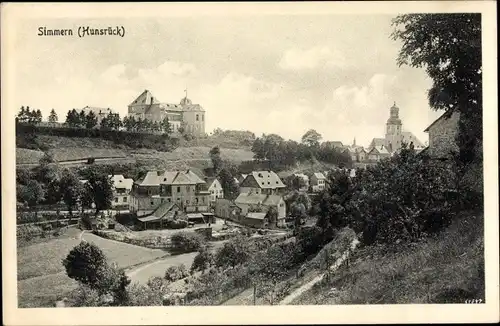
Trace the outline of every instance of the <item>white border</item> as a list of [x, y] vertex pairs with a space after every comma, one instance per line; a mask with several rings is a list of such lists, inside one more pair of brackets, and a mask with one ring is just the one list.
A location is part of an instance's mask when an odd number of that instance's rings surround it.
[[[130, 3], [16, 4], [10, 3], [1, 5], [1, 31], [2, 113], [2, 218], [3, 313], [5, 325], [93, 325], [116, 324], [122, 325], [145, 324], [174, 324], [183, 325], [206, 324], [275, 324], [280, 323], [309, 324], [332, 323], [407, 323], [494, 322], [499, 320], [498, 198], [497, 113], [498, 109], [496, 47], [496, 1], [449, 1], [381, 2], [328, 2], [252, 3]], [[15, 110], [10, 104], [12, 77], [11, 70], [16, 59], [12, 49], [15, 27], [21, 18], [47, 18], [158, 17], [181, 17], [201, 15], [296, 15], [365, 14], [369, 15], [409, 13], [410, 12], [481, 12], [483, 16], [484, 128], [485, 216], [486, 305], [416, 305], [308, 306], [236, 307], [144, 307], [122, 308], [58, 308], [18, 309], [17, 304], [15, 225], [15, 145], [14, 120]]]

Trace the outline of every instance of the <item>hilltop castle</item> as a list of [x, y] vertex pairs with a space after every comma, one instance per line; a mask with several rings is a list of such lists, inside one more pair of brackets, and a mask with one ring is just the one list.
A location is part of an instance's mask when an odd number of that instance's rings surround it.
[[178, 133], [183, 130], [184, 132], [198, 136], [205, 136], [205, 110], [198, 104], [193, 104], [191, 100], [187, 98], [187, 90], [185, 97], [181, 99], [179, 104], [162, 103], [156, 98], [148, 90], [144, 90], [128, 107], [128, 115], [131, 117], [145, 119], [155, 122], [160, 122], [166, 117], [168, 117], [173, 133]]

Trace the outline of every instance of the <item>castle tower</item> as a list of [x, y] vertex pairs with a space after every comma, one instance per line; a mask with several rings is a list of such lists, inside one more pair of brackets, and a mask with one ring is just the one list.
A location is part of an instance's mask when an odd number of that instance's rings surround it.
[[386, 146], [389, 151], [393, 152], [397, 150], [401, 147], [402, 135], [402, 122], [399, 117], [399, 109], [394, 101], [393, 105], [390, 109], [390, 116], [386, 124], [386, 135], [385, 133]]

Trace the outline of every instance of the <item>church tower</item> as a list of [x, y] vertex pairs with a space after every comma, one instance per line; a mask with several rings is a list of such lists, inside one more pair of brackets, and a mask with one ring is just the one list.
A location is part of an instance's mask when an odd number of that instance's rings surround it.
[[385, 137], [387, 149], [391, 152], [398, 150], [401, 146], [402, 136], [402, 123], [399, 117], [399, 109], [394, 101], [394, 105], [390, 109], [390, 116], [386, 124], [386, 133]]

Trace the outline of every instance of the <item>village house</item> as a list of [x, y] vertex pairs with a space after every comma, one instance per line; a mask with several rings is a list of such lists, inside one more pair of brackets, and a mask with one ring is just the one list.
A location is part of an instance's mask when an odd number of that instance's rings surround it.
[[164, 118], [168, 118], [171, 128], [173, 133], [180, 133], [182, 130], [187, 133], [199, 136], [205, 135], [205, 110], [198, 104], [193, 104], [191, 100], [187, 96], [187, 90], [185, 97], [181, 99], [180, 104], [161, 103], [157, 98], [153, 96], [149, 90], [144, 90], [128, 107], [128, 116], [138, 119], [146, 119], [155, 122], [162, 122]]
[[218, 198], [223, 198], [224, 196], [223, 190], [220, 181], [216, 178], [205, 178], [205, 181], [207, 185], [208, 190], [210, 193], [210, 202], [213, 206], [215, 203]]
[[122, 207], [128, 210], [130, 201], [130, 193], [132, 189], [133, 184], [134, 180], [130, 178], [126, 178], [122, 175], [112, 175], [108, 176], [111, 178], [113, 186], [113, 195], [112, 208], [120, 208]]
[[254, 171], [246, 176], [240, 183], [240, 193], [262, 194], [273, 195], [282, 194], [286, 187], [279, 177], [275, 172], [271, 171]]
[[368, 153], [368, 159], [373, 162], [377, 162], [383, 159], [388, 158], [391, 156], [391, 153], [387, 150], [385, 146], [381, 145], [383, 146], [377, 147], [373, 147]]
[[147, 229], [161, 229], [165, 227], [168, 221], [179, 219], [187, 219], [185, 214], [180, 208], [177, 204], [169, 202], [164, 202], [151, 213], [137, 218], [139, 222], [140, 228], [144, 230]]
[[312, 192], [319, 192], [324, 190], [326, 186], [326, 178], [324, 174], [320, 172], [315, 172], [317, 173], [313, 173], [310, 179], [310, 183], [312, 190]]
[[250, 193], [241, 193], [234, 202], [241, 210], [241, 215], [245, 217], [249, 213], [267, 213], [271, 207], [275, 208], [278, 214], [277, 221], [277, 226], [281, 226], [285, 224], [286, 211], [286, 207], [285, 202], [282, 196], [278, 195], [274, 195]]
[[426, 151], [431, 157], [438, 158], [449, 158], [452, 151], [458, 151], [458, 146], [456, 142], [456, 137], [458, 134], [459, 113], [454, 111], [448, 111], [443, 114], [424, 130], [429, 136], [429, 144]]
[[242, 209], [232, 201], [227, 199], [221, 198], [220, 198], [216, 200], [214, 212], [215, 212], [215, 216], [218, 217], [225, 219], [231, 220], [236, 222], [240, 222], [241, 215], [242, 211]]
[[183, 171], [150, 171], [142, 178], [134, 183], [131, 194], [130, 211], [140, 216], [150, 214], [159, 206], [164, 203], [176, 203], [185, 213], [200, 212], [208, 212], [210, 201], [210, 193], [204, 180], [203, 180], [193, 172], [189, 170]]

